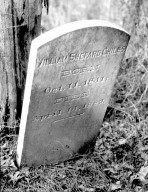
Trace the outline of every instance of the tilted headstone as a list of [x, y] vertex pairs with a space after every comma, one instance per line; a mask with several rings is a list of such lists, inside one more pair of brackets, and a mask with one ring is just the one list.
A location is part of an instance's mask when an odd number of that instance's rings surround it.
[[99, 131], [110, 97], [116, 76], [121, 62], [125, 53], [128, 42], [130, 37], [128, 33], [121, 28], [113, 24], [103, 21], [91, 20], [89, 21], [79, 21], [67, 24], [56, 28], [38, 37], [32, 42], [29, 60], [26, 84], [23, 105], [17, 151], [17, 157], [18, 165], [24, 163], [30, 166], [40, 165], [44, 163], [49, 164], [60, 162], [69, 159], [80, 152], [82, 148], [96, 137]]

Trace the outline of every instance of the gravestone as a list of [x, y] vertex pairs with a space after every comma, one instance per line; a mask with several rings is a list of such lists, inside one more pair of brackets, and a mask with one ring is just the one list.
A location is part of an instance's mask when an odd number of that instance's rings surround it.
[[111, 93], [119, 67], [125, 53], [130, 36], [125, 30], [113, 24], [103, 21], [91, 20], [89, 21], [79, 21], [67, 24], [56, 28], [38, 37], [32, 42], [29, 60], [26, 84], [23, 105], [17, 149], [17, 157], [18, 165], [24, 163], [30, 166], [40, 165], [44, 163], [49, 164], [55, 163], [70, 159], [80, 152], [88, 144], [93, 141], [99, 132], [110, 97]]

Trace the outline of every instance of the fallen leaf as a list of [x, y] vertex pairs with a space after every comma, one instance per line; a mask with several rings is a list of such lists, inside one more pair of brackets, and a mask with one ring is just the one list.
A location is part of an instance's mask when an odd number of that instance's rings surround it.
[[121, 189], [121, 185], [119, 180], [118, 183], [117, 181], [114, 185], [113, 183], [110, 185], [111, 191], [114, 191], [118, 189]]
[[145, 181], [145, 178], [148, 173], [148, 166], [143, 167], [145, 166], [141, 167], [141, 168], [138, 174], [139, 178], [141, 181]]

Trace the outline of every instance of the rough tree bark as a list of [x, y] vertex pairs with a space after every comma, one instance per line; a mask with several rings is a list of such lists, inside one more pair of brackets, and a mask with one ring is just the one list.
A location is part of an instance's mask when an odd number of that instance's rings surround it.
[[41, 0], [1, 0], [0, 3], [0, 124], [12, 125], [19, 118], [21, 113], [23, 93], [25, 84], [27, 66], [30, 47], [31, 41], [40, 34], [41, 26], [41, 19], [42, 5]]
[[[139, 45], [144, 48], [145, 47], [147, 47], [147, 38], [146, 40], [147, 35], [144, 35], [145, 32], [148, 28], [148, 1], [146, 0], [139, 0], [131, 1], [133, 0], [129, 0], [126, 2], [127, 8], [127, 17], [125, 14], [125, 17], [123, 19], [123, 26], [131, 35], [130, 42], [127, 49], [126, 53], [126, 57], [128, 58], [137, 56], [137, 50], [138, 52], [140, 48]], [[141, 45], [141, 44], [143, 40], [143, 44]]]

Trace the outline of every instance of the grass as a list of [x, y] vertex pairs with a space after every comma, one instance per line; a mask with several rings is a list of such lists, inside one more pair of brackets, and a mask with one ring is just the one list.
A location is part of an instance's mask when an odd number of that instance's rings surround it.
[[125, 58], [119, 71], [109, 105], [94, 148], [94, 151], [80, 157], [53, 166], [45, 165], [35, 168], [29, 168], [24, 166], [19, 170], [16, 166], [14, 161], [18, 135], [19, 123], [17, 123], [12, 127], [1, 125], [0, 129], [1, 149], [0, 153], [1, 157], [1, 168], [0, 172], [1, 180], [1, 192], [73, 192], [148, 192], [148, 47], [146, 47], [146, 42], [148, 41], [147, 32], [144, 31], [144, 28], [140, 27], [138, 35], [129, 46], [128, 54], [133, 49], [132, 56]]

